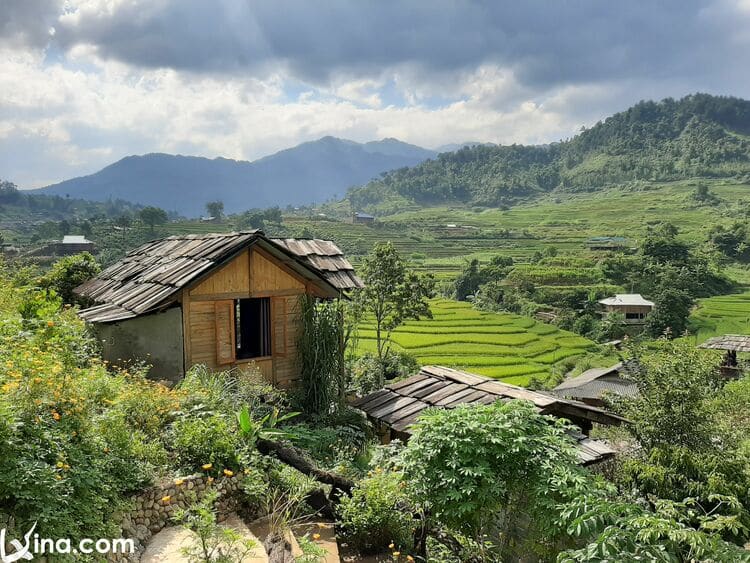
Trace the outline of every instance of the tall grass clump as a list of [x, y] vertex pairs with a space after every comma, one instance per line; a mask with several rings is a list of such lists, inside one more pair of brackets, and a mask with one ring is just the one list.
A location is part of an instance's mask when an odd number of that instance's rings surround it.
[[309, 296], [303, 296], [300, 300], [302, 324], [298, 345], [301, 374], [300, 404], [308, 414], [327, 415], [337, 410], [343, 403], [345, 388], [343, 346], [344, 338], [343, 315], [340, 303], [335, 301], [322, 301]]

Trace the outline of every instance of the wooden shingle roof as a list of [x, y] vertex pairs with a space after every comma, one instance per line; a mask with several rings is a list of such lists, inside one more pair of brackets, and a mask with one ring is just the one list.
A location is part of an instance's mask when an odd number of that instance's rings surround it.
[[304, 263], [319, 271], [327, 281], [336, 288], [345, 290], [363, 287], [363, 283], [355, 273], [353, 267], [340, 250], [332, 241], [317, 239], [269, 239], [274, 243], [284, 248], [295, 255]]
[[698, 347], [706, 349], [722, 350], [742, 352], [750, 352], [750, 335], [732, 335], [731, 334], [711, 338], [707, 340]]
[[636, 382], [624, 378], [620, 375], [623, 370], [623, 363], [621, 362], [607, 368], [592, 368], [575, 377], [569, 378], [553, 389], [550, 394], [561, 397], [568, 397], [576, 399], [602, 399], [606, 393], [628, 397], [635, 397], [639, 394]]
[[[489, 378], [440, 366], [424, 366], [418, 374], [388, 386], [355, 401], [352, 405], [363, 411], [371, 418], [398, 432], [409, 433], [410, 426], [415, 423], [422, 411], [430, 407], [449, 408], [465, 404], [491, 404], [497, 401], [520, 399], [531, 401], [536, 407], [539, 413], [558, 417], [582, 419], [609, 425], [621, 424], [625, 419], [599, 408], [575, 401], [563, 399], [539, 392], [508, 384]], [[579, 456], [584, 464], [599, 461], [614, 454], [614, 450], [602, 442], [590, 439], [582, 434], [574, 434], [579, 446]]]
[[[361, 287], [361, 282], [339, 249], [331, 241], [316, 241], [317, 246], [330, 254], [328, 263], [321, 270], [304, 254], [298, 254], [288, 247], [265, 237], [260, 230], [242, 232], [173, 236], [149, 242], [131, 251], [121, 260], [102, 271], [99, 275], [76, 287], [75, 292], [94, 301], [97, 305], [80, 311], [81, 318], [91, 322], [111, 322], [135, 317], [169, 305], [174, 302], [180, 289], [203, 278], [208, 272], [234, 258], [238, 253], [251, 246], [257, 244], [306, 278], [325, 284], [330, 292]], [[341, 267], [341, 276], [336, 268]]]

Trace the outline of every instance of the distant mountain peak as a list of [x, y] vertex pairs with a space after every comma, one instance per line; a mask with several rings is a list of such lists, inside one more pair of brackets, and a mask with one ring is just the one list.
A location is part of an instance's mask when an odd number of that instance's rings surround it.
[[155, 153], [126, 156], [92, 175], [70, 179], [37, 191], [42, 193], [94, 200], [120, 199], [146, 205], [153, 205], [188, 216], [202, 215], [206, 201], [218, 199], [223, 201], [227, 212], [238, 212], [249, 208], [320, 203], [342, 194], [351, 186], [363, 184], [389, 170], [412, 166], [435, 156], [435, 152], [393, 139], [361, 143], [328, 135], [250, 162], [219, 157], [211, 159], [206, 157]]

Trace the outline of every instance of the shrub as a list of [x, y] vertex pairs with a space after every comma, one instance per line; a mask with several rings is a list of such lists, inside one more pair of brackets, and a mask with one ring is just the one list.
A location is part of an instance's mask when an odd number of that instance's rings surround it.
[[391, 542], [398, 548], [405, 548], [411, 545], [415, 525], [404, 491], [401, 473], [376, 468], [370, 476], [360, 481], [353, 490], [351, 497], [342, 497], [338, 510], [338, 517], [342, 539], [361, 553], [375, 553], [385, 551]]
[[98, 274], [101, 269], [100, 265], [90, 253], [84, 252], [79, 254], [62, 258], [55, 263], [49, 273], [42, 278], [42, 286], [57, 292], [65, 303], [73, 304], [79, 303], [85, 306], [88, 302], [79, 298], [73, 291], [79, 285]]
[[188, 471], [194, 471], [203, 466], [210, 463], [214, 471], [219, 471], [223, 468], [229, 468], [235, 470], [239, 468], [237, 456], [238, 435], [234, 427], [229, 423], [227, 418], [217, 413], [203, 417], [186, 417], [180, 418], [173, 424], [170, 435], [171, 446], [174, 450], [178, 465]]
[[384, 357], [382, 366], [374, 354], [367, 353], [354, 360], [350, 367], [349, 379], [351, 389], [359, 395], [364, 395], [380, 388], [379, 381], [381, 368], [386, 380], [394, 380], [409, 376], [419, 370], [420, 366], [416, 358], [408, 353], [389, 351]]

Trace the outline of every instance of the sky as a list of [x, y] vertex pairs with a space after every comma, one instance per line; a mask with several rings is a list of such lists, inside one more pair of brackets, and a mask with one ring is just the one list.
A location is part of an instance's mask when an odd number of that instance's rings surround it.
[[127, 155], [161, 152], [251, 160], [329, 134], [362, 142], [390, 137], [430, 148], [466, 141], [537, 144], [561, 140], [642, 99], [678, 98], [696, 91], [750, 98], [750, 0], [523, 0], [413, 0], [0, 0], [0, 177], [30, 189], [95, 171]]

